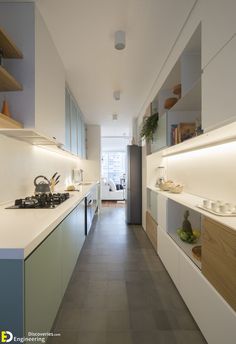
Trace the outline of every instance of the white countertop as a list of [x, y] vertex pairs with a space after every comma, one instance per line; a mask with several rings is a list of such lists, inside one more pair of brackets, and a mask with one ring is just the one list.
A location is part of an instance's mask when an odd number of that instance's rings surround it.
[[89, 185], [82, 185], [79, 187], [79, 191], [70, 192], [70, 198], [55, 208], [53, 209], [4, 209], [8, 206], [12, 206], [13, 202], [0, 206], [0, 259], [24, 259], [43, 241], [64, 218], [79, 204], [93, 186], [97, 184], [97, 181]]
[[165, 191], [161, 191], [160, 189], [153, 186], [148, 185], [147, 188], [150, 189], [155, 192], [161, 194], [170, 199], [184, 205], [185, 206], [198, 212], [205, 216], [214, 220], [217, 222], [234, 230], [236, 230], [236, 217], [219, 216], [197, 207], [197, 205], [201, 205], [203, 200], [201, 197], [187, 193], [183, 192], [180, 194], [176, 194], [169, 192]]

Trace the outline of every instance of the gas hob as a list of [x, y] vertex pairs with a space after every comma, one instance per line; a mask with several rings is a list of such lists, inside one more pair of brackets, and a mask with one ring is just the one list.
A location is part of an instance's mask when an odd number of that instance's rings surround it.
[[7, 209], [53, 209], [65, 201], [70, 197], [69, 193], [41, 193], [43, 194], [39, 194], [32, 196], [20, 199], [16, 199], [14, 205], [6, 208]]

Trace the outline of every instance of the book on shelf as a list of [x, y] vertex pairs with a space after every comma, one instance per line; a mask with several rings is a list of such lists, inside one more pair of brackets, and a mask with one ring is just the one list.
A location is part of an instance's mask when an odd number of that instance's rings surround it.
[[183, 123], [175, 124], [171, 125], [171, 145], [174, 145], [182, 142], [195, 136], [196, 136], [196, 124], [191, 122], [192, 123], [185, 122], [181, 122]]

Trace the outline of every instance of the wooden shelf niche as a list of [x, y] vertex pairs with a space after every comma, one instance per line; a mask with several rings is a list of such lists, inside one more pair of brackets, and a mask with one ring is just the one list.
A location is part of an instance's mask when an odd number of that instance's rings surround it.
[[21, 84], [4, 68], [1, 65], [0, 67], [0, 92], [16, 91], [20, 91], [23, 89]]
[[[5, 31], [1, 28], [0, 29], [0, 50], [1, 58], [12, 59], [19, 59], [23, 58], [23, 55], [21, 51], [17, 48], [15, 44], [10, 38]], [[0, 92], [19, 91], [23, 89], [21, 84], [2, 66], [0, 64]]]
[[23, 58], [23, 54], [22, 53], [17, 47], [15, 44], [7, 34], [1, 27], [0, 29], [0, 48], [2, 51], [2, 57], [5, 58], [10, 58], [19, 59]]
[[23, 128], [23, 127], [22, 123], [19, 122], [1, 113], [0, 114], [0, 128], [5, 128], [16, 129]]

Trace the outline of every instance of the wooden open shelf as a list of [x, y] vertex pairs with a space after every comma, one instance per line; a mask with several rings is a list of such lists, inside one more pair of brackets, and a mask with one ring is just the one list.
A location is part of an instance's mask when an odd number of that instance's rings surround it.
[[189, 90], [186, 94], [181, 97], [178, 101], [169, 111], [201, 111], [201, 78], [199, 78]]
[[23, 125], [19, 122], [5, 115], [0, 113], [0, 128], [23, 128]]
[[17, 91], [18, 91], [22, 90], [22, 86], [8, 71], [1, 66], [0, 67], [0, 92]]
[[15, 44], [1, 27], [0, 29], [0, 49], [2, 49], [2, 54], [3, 58], [23, 58], [23, 55], [21, 51], [17, 48]]

